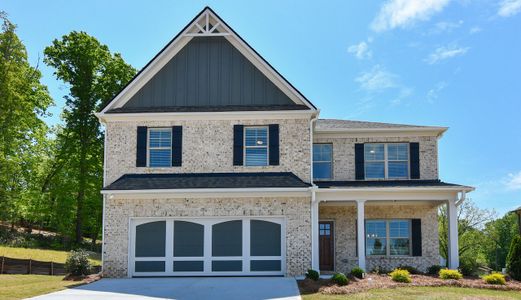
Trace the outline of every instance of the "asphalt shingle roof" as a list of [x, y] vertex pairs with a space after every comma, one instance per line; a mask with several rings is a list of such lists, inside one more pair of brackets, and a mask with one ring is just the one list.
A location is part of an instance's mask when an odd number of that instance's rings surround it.
[[257, 173], [201, 173], [179, 174], [126, 174], [122, 176], [110, 185], [106, 186], [103, 190], [137, 190], [160, 189], [192, 189], [215, 188], [305, 188], [311, 186], [292, 173], [286, 172], [259, 172]]
[[317, 119], [315, 130], [340, 129], [360, 129], [373, 128], [377, 129], [382, 128], [428, 128], [431, 126], [425, 126], [411, 125], [401, 124], [383, 123], [379, 122], [357, 121], [350, 120], [330, 119]]

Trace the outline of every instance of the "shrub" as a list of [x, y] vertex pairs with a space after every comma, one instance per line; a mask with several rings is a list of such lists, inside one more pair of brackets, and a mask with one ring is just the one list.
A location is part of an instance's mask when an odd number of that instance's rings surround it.
[[71, 250], [66, 260], [65, 265], [65, 270], [69, 273], [73, 275], [89, 275], [91, 270], [91, 266], [89, 261], [87, 252], [82, 249], [77, 250]]
[[514, 237], [511, 243], [508, 255], [507, 256], [506, 264], [509, 275], [513, 278], [517, 280], [521, 280], [521, 235], [517, 235], [519, 236]]
[[401, 265], [397, 268], [402, 270], [406, 270], [411, 274], [419, 274], [423, 273], [421, 272], [415, 267], [408, 265]]
[[364, 271], [363, 269], [359, 267], [356, 267], [352, 269], [350, 273], [351, 273], [351, 275], [357, 278], [358, 278], [362, 279], [363, 277]]
[[506, 284], [506, 280], [504, 275], [500, 273], [491, 273], [491, 274], [483, 276], [483, 280], [488, 284], [500, 285], [504, 285]]
[[410, 274], [408, 270], [400, 269], [396, 268], [398, 269], [396, 269], [390, 273], [391, 278], [393, 281], [405, 283], [409, 283], [411, 282], [411, 278]]
[[371, 273], [378, 274], [387, 274], [391, 272], [392, 271], [379, 266], [375, 266], [371, 271]]
[[310, 279], [316, 281], [319, 279], [319, 275], [318, 271], [312, 269], [308, 269], [305, 275], [305, 277]]
[[439, 271], [439, 278], [444, 279], [453, 279], [457, 280], [462, 278], [463, 276], [458, 270], [444, 269], [443, 269]]
[[435, 275], [439, 274], [439, 273], [442, 268], [442, 266], [438, 265], [433, 265], [429, 267], [428, 266], [427, 273], [431, 275]]
[[331, 277], [332, 281], [341, 286], [346, 285], [347, 285], [349, 281], [345, 274], [341, 273], [336, 273]]

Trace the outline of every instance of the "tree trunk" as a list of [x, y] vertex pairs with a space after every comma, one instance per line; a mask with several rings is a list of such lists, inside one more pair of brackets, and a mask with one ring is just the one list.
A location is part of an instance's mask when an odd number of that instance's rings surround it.
[[86, 182], [87, 170], [87, 162], [86, 158], [87, 150], [87, 146], [83, 138], [80, 145], [80, 151], [79, 172], [78, 177], [79, 175], [79, 188], [77, 196], [76, 224], [75, 237], [75, 241], [77, 244], [81, 243], [82, 239], [83, 210], [83, 206], [85, 195]]

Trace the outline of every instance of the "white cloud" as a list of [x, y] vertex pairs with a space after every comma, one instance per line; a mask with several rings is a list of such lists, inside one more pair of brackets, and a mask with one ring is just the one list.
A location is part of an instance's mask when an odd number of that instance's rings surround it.
[[438, 99], [440, 92], [446, 88], [447, 87], [447, 83], [445, 81], [441, 81], [436, 84], [434, 88], [430, 89], [427, 93], [427, 100], [429, 103], [433, 103], [436, 99]]
[[521, 188], [521, 171], [517, 172], [519, 173], [514, 173], [508, 174], [508, 177], [506, 181], [506, 187], [511, 190], [520, 190]]
[[469, 31], [470, 34], [473, 34], [481, 32], [482, 30], [479, 26], [476, 26], [472, 27]]
[[509, 17], [515, 15], [520, 12], [521, 12], [521, 0], [504, 0], [499, 4], [498, 15], [502, 17]]
[[353, 45], [348, 48], [348, 52], [354, 55], [357, 59], [361, 59], [370, 58], [372, 57], [372, 52], [369, 48], [369, 44], [367, 42], [363, 41], [359, 43], [354, 45]]
[[386, 89], [396, 87], [397, 85], [396, 81], [398, 77], [394, 74], [385, 70], [384, 68], [379, 65], [376, 65], [370, 70], [362, 73], [354, 80], [359, 83], [361, 88], [368, 91], [377, 91]]
[[434, 64], [439, 62], [443, 60], [466, 54], [469, 49], [468, 47], [460, 47], [456, 45], [448, 45], [450, 46], [445, 46], [439, 47], [426, 58], [425, 61], [430, 64]]
[[371, 28], [375, 31], [383, 31], [399, 27], [404, 28], [412, 25], [417, 21], [421, 21], [428, 20], [432, 15], [441, 11], [451, 0], [389, 0], [381, 7], [379, 12], [371, 24]]
[[463, 21], [463, 20], [456, 21], [458, 22], [443, 21], [436, 23], [434, 28], [433, 33], [438, 33], [449, 32], [462, 26], [464, 22]]

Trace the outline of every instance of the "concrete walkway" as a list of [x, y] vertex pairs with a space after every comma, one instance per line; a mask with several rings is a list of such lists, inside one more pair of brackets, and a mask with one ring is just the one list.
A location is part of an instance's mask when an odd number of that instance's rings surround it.
[[250, 299], [254, 300], [269, 299], [301, 300], [295, 278], [271, 277], [204, 277], [202, 278], [144, 278], [122, 279], [103, 279], [93, 283], [40, 296], [31, 299], [45, 300], [56, 299], [60, 300], [77, 299], [111, 300], [122, 299], [126, 300], [131, 299], [225, 299], [229, 300], [238, 299]]

